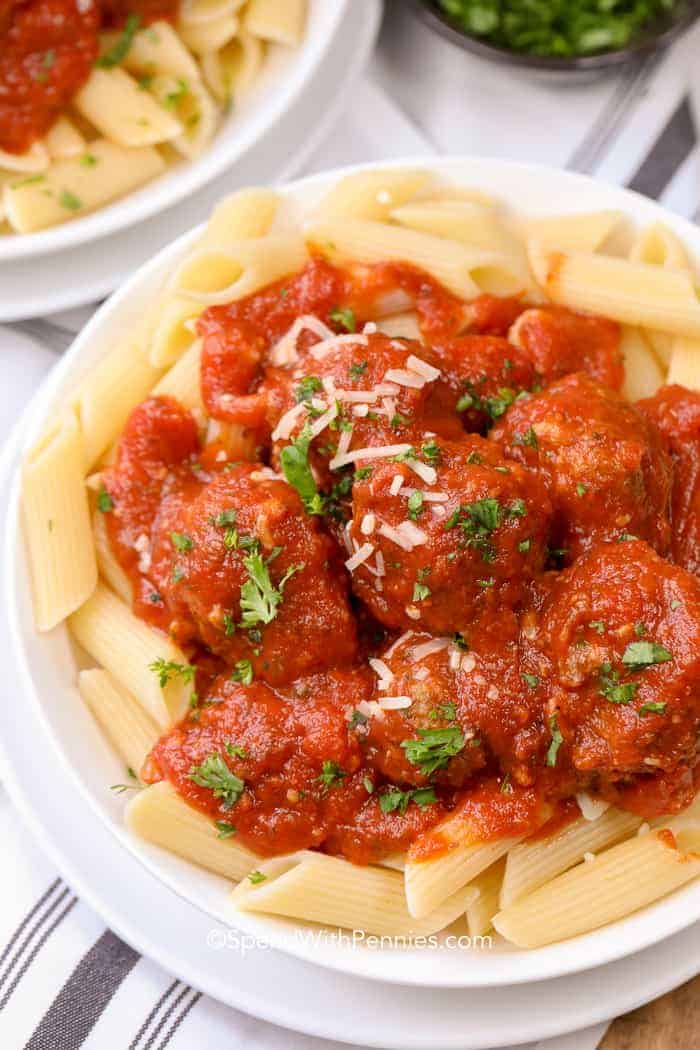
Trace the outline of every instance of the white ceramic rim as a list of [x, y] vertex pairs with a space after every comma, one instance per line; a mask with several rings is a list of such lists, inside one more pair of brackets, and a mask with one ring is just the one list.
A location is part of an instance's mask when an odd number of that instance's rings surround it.
[[251, 113], [242, 120], [235, 108], [223, 120], [212, 142], [201, 156], [191, 161], [184, 159], [147, 184], [81, 218], [75, 218], [63, 224], [30, 234], [8, 234], [0, 237], [0, 263], [59, 251], [95, 240], [131, 226], [175, 204], [233, 166], [295, 102], [307, 83], [313, 79], [316, 70], [334, 41], [348, 12], [352, 0], [311, 0], [308, 30], [301, 44], [284, 62], [285, 70], [280, 78], [273, 77]]
[[[553, 978], [600, 966], [653, 945], [700, 919], [700, 882], [691, 885], [624, 920], [566, 942], [531, 951], [506, 950], [491, 954], [400, 951], [377, 953], [324, 949], [323, 953], [288, 939], [289, 925], [264, 916], [229, 911], [224, 918], [218, 907], [205, 907], [184, 888], [183, 871], [193, 878], [193, 866], [175, 859], [164, 860], [164, 852], [136, 841], [108, 814], [104, 800], [89, 791], [79, 773], [61, 753], [84, 796], [110, 826], [113, 832], [163, 883], [220, 921], [231, 921], [235, 926], [303, 959], [350, 974], [394, 983], [438, 987], [492, 987]], [[389, 162], [382, 167], [424, 167], [441, 175], [488, 191], [528, 210], [527, 200], [539, 199], [542, 213], [616, 207], [641, 222], [665, 221], [700, 256], [700, 231], [685, 220], [664, 211], [660, 206], [630, 191], [598, 183], [592, 178], [541, 166], [483, 158], [418, 158]], [[194, 230], [175, 241], [141, 269], [99, 309], [48, 379], [27, 412], [25, 448], [31, 444], [49, 407], [62, 396], [61, 386], [72, 387], [87, 366], [83, 359], [91, 346], [103, 346], [107, 341], [101, 333], [111, 323], [122, 327], [149, 301], [152, 289], [198, 233]], [[16, 473], [8, 506], [7, 544], [4, 553], [5, 600], [13, 645], [24, 690], [51, 736], [57, 736], [50, 717], [51, 697], [45, 710], [35, 687], [26, 644], [37, 641], [35, 636], [24, 637], [19, 614], [21, 589], [27, 585], [19, 527], [19, 477]], [[376, 163], [322, 173], [290, 184], [281, 191], [297, 198], [316, 199], [324, 188], [349, 172], [378, 167]]]

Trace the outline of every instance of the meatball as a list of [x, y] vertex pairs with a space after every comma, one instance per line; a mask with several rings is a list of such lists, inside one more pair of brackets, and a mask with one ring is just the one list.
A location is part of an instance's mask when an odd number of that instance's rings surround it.
[[334, 542], [322, 532], [317, 519], [306, 515], [295, 490], [257, 464], [241, 464], [203, 484], [195, 498], [183, 502], [175, 493], [175, 513], [165, 498], [155, 527], [152, 551], [152, 572], [169, 606], [180, 609], [193, 620], [198, 638], [230, 664], [249, 661], [255, 674], [274, 684], [288, 682], [311, 670], [346, 664], [354, 659], [357, 647], [356, 631]]
[[[425, 633], [409, 631], [373, 662], [378, 678], [373, 698], [373, 709], [366, 725], [364, 743], [368, 763], [393, 783], [423, 786], [434, 782], [451, 787], [460, 787], [476, 771], [485, 765], [484, 750], [472, 723], [464, 727], [457, 722], [457, 676], [462, 659], [466, 652], [466, 642], [457, 634], [456, 640], [436, 639]], [[394, 703], [394, 698], [407, 706], [396, 709], [382, 709], [382, 702]]]
[[543, 382], [547, 383], [574, 372], [583, 371], [593, 380], [619, 391], [624, 379], [624, 368], [620, 345], [620, 329], [618, 324], [605, 318], [579, 314], [562, 307], [550, 305], [528, 309], [521, 314], [509, 330], [508, 340], [528, 357]]
[[[544, 561], [551, 509], [549, 499], [538, 476], [519, 464], [505, 459], [496, 445], [473, 435], [458, 443], [432, 439], [419, 453], [412, 446], [398, 459], [375, 460], [361, 469], [353, 487], [352, 516], [347, 535], [355, 553], [351, 562], [353, 589], [381, 624], [395, 628], [420, 627], [444, 635], [464, 628], [481, 611], [516, 605], [521, 599], [526, 580], [541, 569]], [[427, 448], [430, 462], [425, 462]]]
[[[549, 752], [551, 765], [574, 768], [580, 782], [604, 793], [607, 786], [619, 782], [617, 801], [642, 781], [647, 815], [654, 815], [653, 779], [663, 779], [662, 808], [682, 808], [693, 795], [692, 777], [700, 719], [700, 581], [681, 568], [668, 564], [641, 540], [600, 545], [581, 557], [572, 567], [555, 576], [540, 614], [540, 626], [533, 643], [549, 662], [552, 688], [549, 713], [554, 744], [561, 733], [561, 747]], [[669, 797], [668, 778], [673, 780], [675, 801]]]
[[343, 341], [317, 358], [312, 347], [297, 358], [293, 367], [269, 369], [258, 393], [267, 399], [269, 424], [272, 430], [272, 462], [280, 463], [282, 450], [310, 428], [312, 439], [308, 457], [323, 487], [328, 490], [341, 476], [328, 467], [340, 445], [346, 450], [411, 441], [416, 431], [431, 430], [447, 436], [460, 437], [464, 430], [454, 410], [455, 400], [451, 387], [441, 378], [440, 363], [428, 348], [410, 340], [391, 339], [381, 334], [361, 334], [343, 336]]
[[668, 513], [672, 468], [658, 433], [639, 412], [617, 395], [580, 372], [556, 381], [539, 395], [521, 399], [511, 406], [502, 422], [490, 432], [490, 438], [504, 447], [509, 457], [539, 470], [548, 483], [556, 518], [556, 543], [574, 557], [600, 541], [630, 534], [643, 538], [663, 554], [669, 548], [670, 532]]
[[[348, 729], [345, 705], [360, 702], [369, 690], [364, 672], [339, 673], [315, 675], [281, 693], [258, 681], [243, 686], [222, 675], [216, 679], [201, 708], [159, 739], [147, 761], [142, 775], [152, 782], [166, 777], [187, 801], [236, 829], [237, 840], [264, 856], [321, 845], [334, 819], [334, 796], [362, 765], [359, 745]], [[362, 803], [369, 797], [365, 788]]]
[[442, 344], [436, 348], [443, 370], [443, 378], [454, 390], [453, 408], [459, 412], [467, 431], [485, 432], [492, 423], [503, 415], [508, 407], [523, 390], [531, 390], [535, 383], [535, 370], [528, 356], [505, 339], [492, 336], [468, 335]]
[[700, 576], [700, 393], [675, 385], [662, 387], [652, 398], [639, 402], [636, 407], [659, 429], [668, 443], [674, 468], [671, 504], [671, 551], [674, 561], [695, 574]]

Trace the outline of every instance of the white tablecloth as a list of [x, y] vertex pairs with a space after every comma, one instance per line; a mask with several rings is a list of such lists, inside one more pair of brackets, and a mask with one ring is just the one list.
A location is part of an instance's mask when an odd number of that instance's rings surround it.
[[[663, 56], [651, 58], [618, 76], [572, 88], [557, 86], [473, 59], [430, 34], [396, 0], [390, 7], [372, 70], [355, 93], [337, 127], [304, 168], [307, 173], [350, 162], [435, 153], [476, 153], [556, 164], [634, 187], [690, 218], [698, 216], [700, 200], [699, 150], [694, 118], [700, 96], [697, 57], [700, 52], [700, 27]], [[0, 788], [0, 839], [4, 847], [0, 891], [0, 1046], [5, 1050], [78, 1050], [117, 1050], [128, 1046], [141, 1050], [206, 1046], [207, 1050], [331, 1050], [339, 1045], [292, 1034], [228, 1009], [181, 983], [119, 941], [87, 906], [78, 900], [34, 844]], [[48, 318], [0, 328], [3, 385], [0, 389], [0, 443], [49, 368], [93, 310], [92, 305]], [[542, 1045], [549, 1050], [594, 1050], [606, 1026]], [[82, 1014], [76, 1015], [71, 990], [86, 980], [93, 993]]]

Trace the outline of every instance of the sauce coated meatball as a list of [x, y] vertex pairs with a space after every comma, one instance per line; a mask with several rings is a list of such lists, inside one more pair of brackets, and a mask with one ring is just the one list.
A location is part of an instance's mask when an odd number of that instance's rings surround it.
[[182, 499], [179, 491], [173, 491], [171, 507], [166, 497], [155, 528], [152, 552], [152, 573], [166, 602], [194, 622], [196, 636], [231, 665], [248, 659], [255, 674], [274, 684], [290, 681], [311, 670], [346, 664], [354, 659], [357, 645], [355, 624], [346, 595], [346, 586], [333, 541], [323, 533], [316, 518], [307, 516], [295, 491], [264, 468], [251, 464], [241, 464], [203, 484], [194, 498]]
[[[538, 476], [521, 465], [505, 459], [496, 445], [473, 435], [458, 443], [433, 440], [421, 445], [423, 459], [416, 449], [400, 462], [380, 460], [361, 468], [353, 487], [353, 516], [347, 532], [355, 550], [371, 551], [353, 571], [352, 588], [383, 625], [400, 629], [420, 627], [441, 635], [461, 629], [482, 612], [519, 603], [527, 579], [542, 569], [550, 518], [550, 501]], [[430, 448], [431, 481], [427, 484], [414, 470], [424, 468], [425, 448]]]
[[607, 786], [617, 784], [615, 799], [635, 809], [635, 788], [642, 787], [639, 803], [645, 815], [655, 815], [655, 780], [661, 785], [657, 794], [660, 811], [682, 807], [692, 798], [692, 770], [695, 763], [698, 720], [700, 716], [700, 581], [683, 569], [667, 563], [641, 540], [599, 545], [554, 579], [551, 590], [540, 611], [540, 624], [535, 643], [550, 664], [552, 693], [548, 715], [556, 717], [563, 742], [555, 756], [557, 768], [572, 766], [581, 782], [605, 793]]
[[670, 534], [668, 511], [671, 481], [670, 463], [657, 430], [644, 417], [618, 395], [578, 372], [554, 383], [538, 395], [521, 399], [511, 406], [501, 424], [491, 430], [490, 438], [504, 447], [508, 456], [539, 470], [548, 483], [555, 512], [557, 543], [573, 558], [600, 541], [630, 534], [643, 538], [663, 554], [668, 549]]
[[695, 574], [700, 576], [700, 394], [677, 385], [669, 385], [661, 388], [653, 397], [637, 403], [637, 408], [656, 425], [668, 443], [674, 468], [671, 508], [671, 523], [672, 527], [671, 550], [674, 561]]

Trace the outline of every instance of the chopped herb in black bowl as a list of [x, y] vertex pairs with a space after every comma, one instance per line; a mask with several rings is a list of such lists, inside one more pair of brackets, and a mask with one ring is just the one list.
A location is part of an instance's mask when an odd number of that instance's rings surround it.
[[438, 0], [438, 5], [455, 24], [464, 31], [496, 46], [527, 54], [557, 57], [575, 57], [626, 48], [646, 28], [661, 17], [672, 15], [679, 6], [679, 0]]

